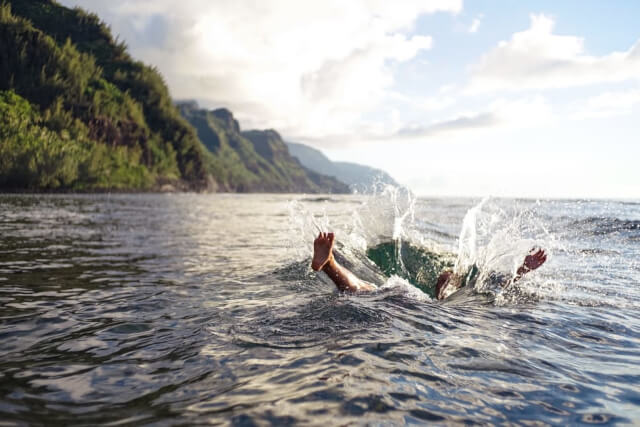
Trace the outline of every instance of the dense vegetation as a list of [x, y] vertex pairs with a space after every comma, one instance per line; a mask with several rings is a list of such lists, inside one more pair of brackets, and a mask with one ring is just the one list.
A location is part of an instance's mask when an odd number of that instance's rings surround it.
[[4, 188], [63, 189], [148, 189], [160, 181], [182, 181], [192, 188], [202, 188], [207, 184], [206, 154], [194, 131], [181, 117], [173, 105], [166, 86], [157, 71], [131, 59], [124, 45], [113, 39], [108, 28], [94, 15], [79, 9], [69, 9], [48, 0], [21, 0], [1, 3], [0, 8], [0, 87], [3, 112], [2, 146], [3, 160], [0, 167], [0, 183]]
[[350, 191], [346, 185], [330, 177], [321, 175], [306, 169], [296, 159], [291, 156], [285, 144], [275, 131], [257, 131], [241, 132], [239, 125], [229, 110], [221, 109], [209, 111], [200, 108], [193, 102], [179, 104], [181, 113], [196, 129], [200, 139], [211, 153], [210, 168], [218, 184], [226, 191], [272, 191], [344, 193]]
[[51, 0], [0, 0], [0, 180], [0, 189], [63, 190], [148, 190], [171, 184], [170, 188], [229, 191], [261, 191], [346, 192], [347, 187], [333, 179], [306, 170], [290, 156], [285, 145], [280, 142], [278, 155], [265, 157], [255, 149], [254, 144], [241, 134], [237, 123], [228, 110], [207, 111], [182, 109], [192, 126], [174, 105], [165, 82], [157, 70], [133, 59], [127, 52], [125, 44], [113, 38], [109, 29], [97, 16], [78, 8], [69, 9]]
[[72, 134], [67, 128], [60, 131], [51, 130], [53, 122], [50, 117], [47, 121], [24, 99], [10, 91], [0, 91], [0, 188], [27, 189], [56, 189], [60, 188], [91, 189], [146, 189], [152, 184], [151, 173], [140, 161], [141, 151], [139, 147], [111, 146], [90, 141], [82, 132], [86, 132], [79, 123], [80, 134]]

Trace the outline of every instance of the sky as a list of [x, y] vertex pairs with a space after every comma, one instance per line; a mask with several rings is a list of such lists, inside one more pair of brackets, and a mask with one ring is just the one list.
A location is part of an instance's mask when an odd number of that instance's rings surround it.
[[494, 0], [403, 0], [395, 2], [380, 0], [181, 0], [61, 0], [66, 6], [79, 6], [98, 14], [127, 45], [133, 56], [157, 67], [166, 79], [174, 99], [195, 99], [205, 108], [230, 108], [244, 129], [275, 129], [287, 140], [319, 148], [332, 159], [357, 162], [386, 170], [398, 181], [422, 196], [472, 196], [566, 198], [640, 198], [640, 25], [640, 2], [586, 0], [501, 2]]

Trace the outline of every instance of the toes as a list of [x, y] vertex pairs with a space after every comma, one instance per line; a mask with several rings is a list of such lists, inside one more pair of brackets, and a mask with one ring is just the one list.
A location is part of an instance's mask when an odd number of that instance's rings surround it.
[[334, 233], [320, 232], [319, 231], [318, 238], [317, 236], [316, 240], [328, 240], [329, 242], [333, 242], [334, 240]]

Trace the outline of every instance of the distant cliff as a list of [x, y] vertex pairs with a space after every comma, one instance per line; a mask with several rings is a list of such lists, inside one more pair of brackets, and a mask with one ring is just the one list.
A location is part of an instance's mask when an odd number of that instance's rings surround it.
[[320, 151], [311, 147], [297, 143], [287, 142], [290, 153], [298, 159], [302, 165], [314, 171], [325, 175], [332, 176], [349, 185], [352, 190], [363, 193], [367, 193], [377, 190], [380, 186], [389, 185], [399, 186], [399, 184], [387, 173], [381, 170], [367, 166], [349, 162], [336, 162], [332, 161]]
[[207, 110], [199, 108], [195, 102], [184, 102], [178, 104], [181, 114], [196, 130], [199, 138], [210, 153], [207, 164], [219, 187], [217, 191], [260, 192], [296, 192], [319, 193], [349, 193], [350, 189], [347, 185], [334, 178], [306, 169], [297, 159], [291, 156], [287, 147], [277, 132], [273, 130], [241, 132], [239, 123], [228, 109]]

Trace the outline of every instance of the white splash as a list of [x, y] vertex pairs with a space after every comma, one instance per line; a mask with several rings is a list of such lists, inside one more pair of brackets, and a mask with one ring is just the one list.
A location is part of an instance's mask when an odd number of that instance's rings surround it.
[[490, 199], [486, 196], [482, 201], [472, 208], [468, 210], [464, 218], [459, 239], [458, 250], [458, 256], [454, 270], [459, 273], [463, 274], [476, 263], [478, 258], [477, 253], [477, 224], [478, 216], [483, 206]]
[[397, 292], [402, 294], [413, 299], [421, 301], [432, 301], [432, 299], [426, 294], [411, 284], [405, 279], [395, 275], [390, 276], [383, 286], [379, 287], [377, 292]]
[[[486, 197], [468, 210], [463, 217], [457, 243], [452, 240], [435, 242], [429, 235], [434, 232], [431, 224], [442, 224], [442, 211], [435, 210], [437, 217], [430, 216], [433, 211], [425, 208], [427, 201], [420, 201], [407, 189], [386, 186], [380, 193], [370, 196], [355, 195], [344, 199], [344, 203], [338, 200], [319, 200], [301, 198], [289, 204], [290, 230], [287, 245], [300, 256], [311, 257], [312, 241], [319, 231], [332, 231], [336, 233], [337, 247], [340, 253], [360, 268], [367, 270], [366, 249], [391, 240], [395, 243], [396, 258], [404, 274], [408, 272], [403, 260], [403, 243], [408, 242], [442, 255], [458, 248], [454, 268], [458, 273], [467, 274], [474, 265], [480, 270], [475, 289], [480, 292], [488, 292], [498, 295], [503, 291], [499, 288], [488, 289], [485, 280], [492, 271], [513, 276], [531, 247], [543, 247], [549, 254], [553, 249], [553, 237], [530, 202], [523, 207], [516, 201], [507, 201]], [[401, 282], [409, 286], [418, 293], [423, 294], [403, 279], [397, 277], [385, 284], [396, 287]], [[518, 283], [518, 287], [526, 290], [531, 286], [532, 279], [528, 276]], [[543, 279], [537, 273], [534, 285], [539, 286]], [[416, 219], [416, 212], [419, 208], [420, 214], [426, 217]]]

